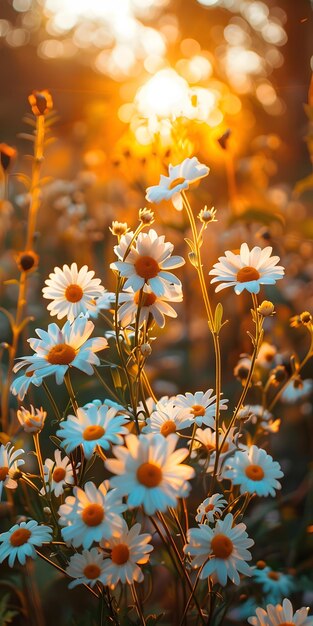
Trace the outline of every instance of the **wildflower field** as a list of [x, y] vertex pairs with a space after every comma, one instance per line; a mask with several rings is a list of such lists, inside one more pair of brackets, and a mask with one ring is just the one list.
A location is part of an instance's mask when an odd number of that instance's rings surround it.
[[0, 626], [155, 626], [313, 626], [313, 316], [313, 162], [312, 1], [305, 0], [0, 0], [0, 375]]

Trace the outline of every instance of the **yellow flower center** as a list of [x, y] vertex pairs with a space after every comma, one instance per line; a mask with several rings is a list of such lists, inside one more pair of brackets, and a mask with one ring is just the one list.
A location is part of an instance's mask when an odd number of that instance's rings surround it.
[[87, 427], [86, 427], [83, 432], [83, 438], [87, 441], [91, 441], [99, 439], [104, 435], [105, 431], [103, 427], [99, 425], [91, 425]]
[[5, 479], [8, 474], [9, 468], [6, 466], [2, 466], [4, 467], [0, 467], [0, 482], [5, 480]]
[[74, 359], [76, 355], [76, 352], [74, 348], [68, 344], [62, 343], [63, 344], [58, 344], [52, 347], [46, 357], [49, 362], [54, 365], [67, 365], [71, 363]]
[[209, 504], [205, 507], [205, 511], [206, 513], [212, 511], [214, 509], [214, 505], [213, 504]]
[[218, 534], [213, 537], [211, 544], [211, 548], [215, 557], [222, 559], [226, 559], [232, 554], [233, 550], [233, 544], [231, 540], [226, 535], [222, 534]]
[[[153, 293], [149, 293], [143, 292], [141, 298], [141, 306], [145, 306], [146, 307], [150, 306], [154, 304], [157, 298], [157, 296]], [[140, 299], [140, 291], [137, 291], [134, 296], [134, 301], [138, 306]]]
[[87, 579], [92, 580], [97, 579], [101, 573], [101, 571], [100, 567], [96, 564], [87, 564], [83, 570], [84, 575]]
[[10, 538], [10, 542], [13, 547], [18, 547], [26, 543], [31, 536], [31, 533], [28, 529], [24, 528], [20, 528], [15, 531], [12, 534]]
[[201, 405], [193, 405], [192, 408], [191, 412], [195, 417], [200, 416], [204, 416], [205, 414], [205, 407]]
[[278, 625], [279, 626], [295, 626], [295, 623], [293, 622], [283, 622]]
[[152, 488], [158, 486], [162, 479], [162, 470], [156, 465], [152, 463], [147, 462], [142, 464], [138, 469], [136, 474], [138, 482], [149, 488]]
[[82, 519], [85, 524], [92, 527], [97, 526], [101, 523], [104, 517], [104, 510], [102, 506], [98, 504], [94, 503], [89, 505], [85, 507], [82, 513]]
[[267, 577], [272, 580], [277, 581], [280, 579], [280, 574], [278, 572], [272, 571], [267, 574]]
[[146, 280], [153, 278], [157, 276], [160, 270], [159, 266], [155, 259], [149, 256], [139, 256], [134, 266], [138, 275]]
[[67, 287], [65, 291], [65, 297], [69, 302], [74, 303], [75, 303], [81, 300], [83, 296], [83, 292], [82, 288], [78, 285], [76, 284], [72, 284], [68, 286]]
[[178, 177], [170, 182], [168, 189], [171, 190], [175, 188], [177, 186], [185, 182], [185, 178], [183, 177]]
[[174, 421], [173, 420], [169, 420], [165, 422], [164, 423], [160, 429], [160, 433], [165, 437], [169, 436], [168, 435], [176, 432], [176, 425]]
[[128, 546], [125, 544], [119, 544], [115, 546], [114, 546], [112, 550], [111, 557], [112, 561], [117, 565], [121, 565], [125, 564], [128, 560], [130, 554]]
[[247, 266], [240, 269], [237, 274], [237, 281], [242, 283], [247, 282], [249, 282], [260, 279], [260, 275], [259, 273], [255, 268], [250, 266]]
[[264, 473], [263, 469], [259, 465], [251, 464], [246, 467], [245, 472], [246, 476], [250, 479], [254, 481], [261, 481], [264, 477]]
[[63, 467], [59, 466], [60, 467], [56, 467], [53, 472], [52, 477], [54, 481], [54, 482], [58, 483], [62, 481], [65, 477], [66, 475], [66, 471]]

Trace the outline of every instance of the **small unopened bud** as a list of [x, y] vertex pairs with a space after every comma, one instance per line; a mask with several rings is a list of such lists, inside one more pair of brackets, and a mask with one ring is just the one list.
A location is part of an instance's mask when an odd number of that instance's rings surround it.
[[128, 226], [126, 222], [124, 223], [116, 221], [114, 221], [113, 220], [111, 228], [110, 226], [109, 229], [114, 236], [120, 237], [128, 232]]
[[40, 91], [34, 91], [29, 95], [28, 100], [32, 110], [33, 114], [38, 117], [46, 114], [53, 109], [53, 102], [51, 94], [48, 90], [44, 90]]
[[261, 570], [265, 569], [266, 565], [266, 562], [263, 560], [258, 560], [256, 563], [256, 567], [260, 570]]
[[154, 213], [152, 210], [145, 208], [139, 210], [139, 220], [144, 224], [152, 224], [154, 221]]
[[302, 323], [302, 324], [307, 325], [311, 323], [312, 323], [312, 316], [309, 311], [305, 311], [300, 314], [300, 319]]
[[140, 346], [140, 350], [141, 354], [145, 357], [147, 357], [151, 355], [152, 351], [151, 345], [149, 343], [145, 343]]
[[200, 212], [198, 215], [199, 220], [203, 223], [208, 223], [216, 221], [216, 209], [213, 207], [209, 210], [206, 205]]
[[26, 272], [34, 271], [38, 266], [39, 261], [39, 257], [36, 253], [31, 250], [27, 250], [19, 253], [15, 257], [15, 259], [19, 270]]
[[0, 143], [0, 160], [1, 166], [4, 172], [5, 172], [9, 169], [16, 157], [17, 153], [17, 151], [12, 147], [4, 143]]
[[258, 313], [264, 317], [267, 317], [273, 315], [275, 312], [274, 308], [274, 304], [270, 301], [264, 300], [259, 306], [257, 310], [258, 310]]
[[275, 368], [272, 372], [272, 382], [277, 385], [284, 382], [286, 380], [287, 376], [287, 372], [285, 367], [281, 365]]

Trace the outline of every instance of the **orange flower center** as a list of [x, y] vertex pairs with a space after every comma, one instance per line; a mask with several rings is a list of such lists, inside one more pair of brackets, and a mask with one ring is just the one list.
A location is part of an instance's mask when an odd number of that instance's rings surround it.
[[87, 565], [86, 565], [83, 571], [84, 576], [88, 579], [91, 580], [97, 579], [101, 573], [101, 571], [100, 567], [96, 564], [89, 564]]
[[139, 256], [134, 266], [138, 275], [146, 280], [153, 278], [157, 276], [160, 270], [159, 266], [155, 259], [149, 256]]
[[5, 479], [8, 474], [9, 468], [6, 466], [2, 466], [4, 467], [0, 467], [0, 481], [4, 481]]
[[102, 506], [94, 503], [89, 505], [85, 507], [82, 513], [82, 519], [84, 523], [88, 526], [98, 526], [102, 521], [104, 517], [104, 510]]
[[76, 355], [76, 352], [74, 348], [68, 344], [62, 343], [63, 344], [58, 344], [52, 347], [46, 357], [49, 362], [54, 365], [67, 365], [71, 363], [74, 359]]
[[204, 416], [205, 414], [205, 407], [204, 407], [201, 405], [193, 405], [192, 408], [191, 412], [195, 417], [200, 416]]
[[83, 432], [83, 438], [87, 441], [91, 441], [99, 439], [104, 435], [105, 431], [103, 427], [99, 425], [91, 425], [87, 427], [86, 427]]
[[125, 544], [119, 544], [115, 546], [114, 546], [112, 550], [111, 557], [112, 561], [117, 565], [121, 565], [125, 564], [128, 560], [130, 554], [128, 546]]
[[214, 505], [213, 504], [209, 504], [205, 507], [205, 511], [206, 513], [212, 511], [214, 509]]
[[[157, 296], [153, 293], [149, 293], [143, 292], [141, 298], [141, 306], [145, 306], [146, 307], [150, 306], [154, 304], [157, 298]], [[134, 300], [135, 304], [139, 305], [140, 297], [140, 291], [135, 292]]]
[[79, 285], [75, 284], [71, 284], [66, 288], [65, 293], [65, 297], [69, 302], [74, 303], [75, 303], [81, 300], [83, 296], [83, 291], [81, 287]]
[[165, 422], [164, 423], [161, 428], [160, 433], [165, 437], [169, 436], [168, 435], [176, 432], [176, 425], [174, 421], [173, 420], [169, 420]]
[[140, 483], [149, 488], [152, 488], [158, 486], [162, 479], [162, 470], [156, 465], [152, 463], [147, 462], [142, 464], [137, 471], [137, 478]]
[[25, 372], [25, 376], [30, 378], [31, 377], [33, 376], [34, 372], [34, 370], [27, 372]]
[[283, 622], [278, 625], [279, 626], [295, 626], [295, 623], [293, 622]]
[[10, 538], [10, 542], [13, 547], [18, 547], [26, 543], [31, 536], [31, 532], [26, 528], [20, 528], [15, 531], [12, 534]]
[[277, 581], [280, 579], [280, 574], [278, 572], [272, 571], [267, 574], [267, 577], [272, 580]]
[[231, 540], [226, 535], [222, 534], [218, 534], [213, 537], [211, 542], [211, 546], [214, 556], [221, 559], [226, 559], [232, 554], [233, 550], [233, 544]]
[[34, 426], [34, 422], [38, 423], [39, 425], [41, 422], [41, 417], [33, 415], [32, 415], [29, 417], [25, 418], [25, 424], [30, 427], [33, 426]]
[[259, 273], [255, 268], [250, 266], [247, 266], [240, 269], [237, 274], [237, 281], [242, 283], [247, 282], [249, 282], [260, 279], [260, 275]]
[[171, 190], [175, 188], [177, 186], [185, 182], [185, 178], [183, 177], [179, 177], [170, 182], [168, 189]]
[[258, 465], [253, 464], [246, 466], [245, 472], [246, 476], [250, 479], [254, 481], [261, 481], [264, 477], [264, 472], [262, 468]]
[[54, 482], [58, 483], [62, 481], [65, 477], [66, 475], [66, 471], [63, 467], [59, 466], [61, 467], [56, 467], [53, 472], [52, 477], [54, 481]]

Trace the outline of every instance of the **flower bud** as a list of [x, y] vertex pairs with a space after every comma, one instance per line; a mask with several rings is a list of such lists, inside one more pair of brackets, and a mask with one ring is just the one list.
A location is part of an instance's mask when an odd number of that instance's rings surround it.
[[205, 207], [202, 209], [198, 215], [199, 220], [203, 223], [208, 223], [216, 221], [216, 209], [213, 207], [209, 210], [205, 204]]
[[28, 100], [32, 110], [33, 114], [38, 117], [46, 114], [53, 109], [53, 102], [51, 94], [48, 90], [43, 90], [39, 91], [34, 91], [29, 95]]
[[154, 213], [152, 210], [145, 208], [139, 210], [139, 220], [144, 224], [152, 224], [154, 221]]
[[309, 311], [305, 311], [300, 314], [300, 319], [302, 323], [302, 324], [307, 325], [311, 323], [312, 323], [312, 316]]
[[145, 357], [147, 357], [151, 355], [152, 351], [151, 345], [149, 343], [145, 343], [140, 346], [140, 350], [141, 354]]
[[16, 262], [19, 270], [26, 272], [34, 271], [38, 266], [39, 261], [39, 257], [36, 253], [31, 250], [27, 250], [18, 253], [15, 257]]
[[1, 166], [4, 172], [5, 172], [9, 169], [16, 157], [17, 153], [17, 151], [12, 147], [4, 143], [0, 143], [0, 160]]
[[111, 228], [110, 226], [109, 229], [114, 236], [120, 237], [128, 232], [128, 226], [126, 222], [124, 223], [116, 221], [114, 221], [113, 220]]
[[17, 411], [17, 417], [25, 432], [30, 433], [36, 434], [40, 432], [43, 428], [44, 424], [47, 414], [42, 407], [40, 409], [36, 409], [30, 404], [30, 410], [28, 410], [23, 407]]
[[259, 306], [257, 310], [259, 314], [263, 316], [263, 317], [267, 317], [273, 315], [275, 312], [274, 308], [274, 304], [270, 301], [264, 300]]

